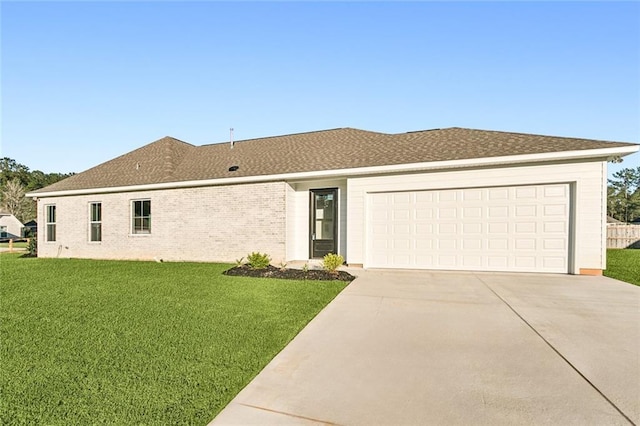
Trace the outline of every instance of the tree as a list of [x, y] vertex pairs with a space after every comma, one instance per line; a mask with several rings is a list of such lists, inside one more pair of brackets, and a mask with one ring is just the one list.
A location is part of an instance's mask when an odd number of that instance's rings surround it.
[[[19, 163], [16, 160], [6, 157], [0, 159], [0, 205], [13, 214], [24, 223], [36, 217], [36, 204], [33, 200], [25, 198], [24, 193], [42, 188], [57, 182], [74, 174], [51, 173], [47, 174], [38, 170], [30, 171], [29, 167]], [[22, 202], [18, 201], [22, 198]]]
[[22, 164], [18, 163], [13, 159], [7, 157], [3, 157], [0, 161], [0, 186], [4, 187], [8, 182], [17, 179], [25, 186], [28, 184], [29, 178], [29, 168]]
[[613, 174], [613, 179], [609, 179], [607, 210], [609, 216], [624, 222], [629, 222], [640, 217], [640, 167], [634, 168], [625, 168]]
[[28, 201], [25, 197], [25, 188], [17, 177], [6, 183], [2, 189], [1, 196], [3, 206], [8, 212], [12, 214], [22, 222], [24, 222], [29, 209]]

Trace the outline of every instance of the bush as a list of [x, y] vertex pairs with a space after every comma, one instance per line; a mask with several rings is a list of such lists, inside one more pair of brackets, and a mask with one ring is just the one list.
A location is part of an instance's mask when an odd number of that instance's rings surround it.
[[341, 255], [330, 253], [323, 257], [323, 265], [324, 269], [332, 273], [336, 273], [338, 267], [344, 263], [344, 259]]
[[28, 242], [27, 249], [27, 251], [30, 256], [37, 256], [37, 238], [35, 237], [31, 237]]
[[253, 252], [247, 256], [247, 264], [253, 269], [264, 269], [268, 267], [271, 261], [271, 259], [267, 253]]

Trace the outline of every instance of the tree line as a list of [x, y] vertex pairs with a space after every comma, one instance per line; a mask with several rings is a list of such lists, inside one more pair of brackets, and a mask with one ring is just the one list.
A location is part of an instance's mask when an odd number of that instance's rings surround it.
[[611, 217], [623, 222], [629, 222], [640, 219], [640, 166], [635, 168], [625, 168], [613, 174], [613, 179], [608, 180], [607, 214]]
[[15, 160], [4, 156], [0, 161], [0, 210], [11, 213], [23, 223], [25, 223], [37, 217], [36, 203], [31, 199], [24, 196], [27, 192], [39, 189], [47, 186], [73, 175], [75, 173], [47, 173], [37, 170], [31, 170], [25, 165], [19, 163]]

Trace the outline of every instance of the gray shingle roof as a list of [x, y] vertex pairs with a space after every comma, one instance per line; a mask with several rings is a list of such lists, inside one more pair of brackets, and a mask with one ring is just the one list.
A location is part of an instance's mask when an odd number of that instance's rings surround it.
[[[507, 156], [622, 147], [634, 144], [559, 137], [458, 128], [437, 129], [397, 134], [385, 134], [349, 128], [329, 130], [237, 141], [232, 149], [229, 143], [195, 146], [170, 137], [165, 137], [131, 152], [49, 186], [33, 193], [187, 181], [235, 177], [257, 176], [365, 167]], [[235, 173], [228, 170], [232, 165], [240, 167]]]

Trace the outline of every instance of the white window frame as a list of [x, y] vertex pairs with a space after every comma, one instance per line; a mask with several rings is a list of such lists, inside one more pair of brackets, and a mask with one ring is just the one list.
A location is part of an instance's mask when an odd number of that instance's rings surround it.
[[[130, 235], [137, 236], [144, 236], [151, 235], [152, 230], [151, 225], [151, 199], [137, 199], [131, 200], [130, 209], [131, 207]], [[135, 203], [140, 203], [149, 202], [149, 216], [135, 216]], [[142, 220], [141, 224], [144, 229], [136, 230], [136, 219]], [[144, 228], [144, 219], [148, 219], [148, 228], [146, 231]], [[144, 211], [143, 205], [142, 203], [142, 210]]]
[[[102, 202], [97, 201], [95, 202], [89, 202], [89, 227], [88, 238], [90, 243], [102, 243]], [[99, 239], [93, 240], [93, 233], [94, 225], [98, 225], [99, 231], [99, 236], [98, 234]], [[99, 205], [99, 215], [98, 220], [94, 220], [94, 206]]]
[[[45, 242], [56, 242], [57, 238], [57, 210], [55, 204], [49, 204], [44, 206], [45, 226]], [[53, 211], [53, 219], [51, 222], [50, 212]], [[53, 232], [50, 230], [53, 229]], [[53, 237], [50, 235], [53, 234]]]

